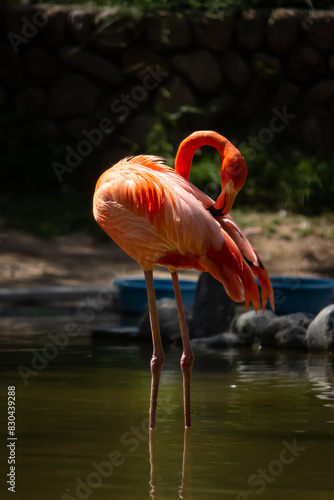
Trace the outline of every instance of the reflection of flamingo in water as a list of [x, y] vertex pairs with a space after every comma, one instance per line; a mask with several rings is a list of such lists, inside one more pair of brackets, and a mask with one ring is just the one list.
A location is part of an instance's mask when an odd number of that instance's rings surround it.
[[[149, 446], [150, 468], [150, 495], [153, 500], [161, 500], [162, 496], [162, 492], [159, 475], [157, 453], [155, 439], [155, 429], [151, 429], [149, 432]], [[181, 483], [179, 489], [179, 498], [185, 500], [191, 500], [190, 483], [190, 428], [185, 427], [184, 431], [183, 452]]]
[[[150, 406], [150, 428], [155, 428], [158, 388], [164, 356], [159, 327], [154, 289], [153, 272], [154, 264], [165, 266], [171, 271], [178, 311], [183, 348], [181, 367], [183, 375], [185, 426], [190, 427], [190, 380], [194, 357], [191, 347], [182, 302], [177, 273], [177, 268], [192, 268], [209, 273], [223, 284], [230, 297], [237, 302], [245, 301], [246, 308], [252, 303], [256, 311], [261, 309], [260, 295], [254, 276], [258, 277], [262, 292], [262, 309], [265, 309], [268, 296], [273, 307], [273, 294], [271, 282], [261, 261], [252, 246], [228, 214], [238, 193], [243, 186], [247, 175], [247, 167], [241, 154], [227, 139], [212, 131], [200, 131], [192, 134], [181, 143], [176, 157], [175, 170], [166, 166], [161, 158], [153, 156], [140, 156], [125, 158], [102, 174], [97, 183], [94, 198], [94, 216], [98, 223], [117, 244], [140, 264], [144, 272], [147, 289], [153, 344], [153, 353], [151, 361], [152, 380]], [[221, 155], [221, 192], [215, 202], [188, 181], [193, 155], [203, 144], [215, 147]]]

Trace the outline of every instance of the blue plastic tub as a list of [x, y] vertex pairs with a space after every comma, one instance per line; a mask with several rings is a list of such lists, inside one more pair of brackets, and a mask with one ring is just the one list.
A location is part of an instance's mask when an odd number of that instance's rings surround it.
[[275, 302], [275, 312], [279, 315], [301, 312], [316, 314], [325, 307], [333, 302], [334, 284], [334, 280], [327, 278], [296, 277], [290, 276], [270, 276], [273, 285]]
[[[145, 280], [144, 278], [136, 277], [128, 277], [121, 279], [115, 279], [114, 283], [119, 292], [119, 305], [122, 312], [138, 314], [142, 313], [147, 305], [147, 296]], [[175, 298], [172, 280], [169, 278], [154, 278], [155, 291], [157, 300], [163, 298]], [[184, 306], [193, 306], [195, 299], [195, 294], [197, 285], [197, 281], [179, 279], [182, 298]]]

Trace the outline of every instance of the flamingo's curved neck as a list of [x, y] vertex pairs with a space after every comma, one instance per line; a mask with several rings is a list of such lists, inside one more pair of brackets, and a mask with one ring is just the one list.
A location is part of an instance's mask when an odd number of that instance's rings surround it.
[[180, 144], [175, 161], [175, 171], [188, 181], [190, 173], [193, 156], [196, 151], [203, 146], [206, 145], [212, 146], [218, 150], [222, 159], [222, 167], [227, 153], [232, 154], [239, 151], [224, 137], [213, 131], [199, 131], [193, 133]]

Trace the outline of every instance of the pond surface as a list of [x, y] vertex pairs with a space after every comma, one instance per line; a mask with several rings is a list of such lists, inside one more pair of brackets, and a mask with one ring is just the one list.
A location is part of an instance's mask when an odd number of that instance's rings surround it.
[[[263, 351], [195, 352], [192, 389], [192, 429], [184, 435], [181, 373], [179, 368], [180, 346], [166, 346], [166, 361], [162, 375], [156, 431], [149, 436], [148, 419], [151, 345], [114, 346], [93, 342], [90, 337], [72, 339], [67, 346], [54, 352], [49, 347], [49, 361], [45, 362], [43, 350], [51, 339], [43, 334], [27, 338], [24, 331], [6, 333], [2, 338], [0, 422], [2, 439], [1, 448], [1, 498], [15, 498], [21, 500], [91, 499], [101, 500], [182, 499], [205, 500], [209, 499], [244, 500], [258, 498], [277, 500], [333, 500], [334, 485], [334, 357], [327, 354], [311, 355], [306, 353]], [[7, 389], [8, 385], [16, 387], [16, 495], [9, 493], [5, 484], [8, 471], [6, 441], [7, 417], [6, 413]]]

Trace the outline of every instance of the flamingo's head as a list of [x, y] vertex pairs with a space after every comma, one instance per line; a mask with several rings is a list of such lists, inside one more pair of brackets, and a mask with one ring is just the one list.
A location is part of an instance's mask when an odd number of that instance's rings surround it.
[[245, 182], [247, 175], [247, 167], [243, 156], [239, 153], [232, 156], [234, 157], [225, 156], [221, 170], [221, 192], [217, 199], [216, 203], [214, 205], [214, 209], [218, 211], [223, 215], [229, 213], [232, 207], [237, 194], [242, 188]]

